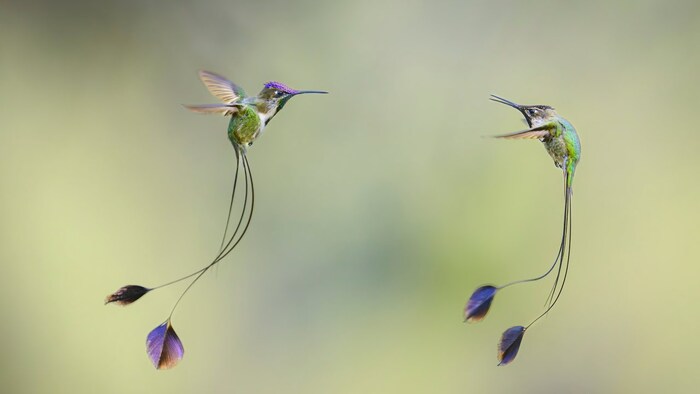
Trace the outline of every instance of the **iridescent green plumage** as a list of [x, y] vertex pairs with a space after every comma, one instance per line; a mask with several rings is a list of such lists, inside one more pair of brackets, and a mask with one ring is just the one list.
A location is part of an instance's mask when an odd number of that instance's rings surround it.
[[235, 115], [232, 115], [228, 127], [228, 137], [234, 145], [249, 147], [262, 131], [264, 127], [256, 109], [252, 106], [247, 105], [242, 107]]

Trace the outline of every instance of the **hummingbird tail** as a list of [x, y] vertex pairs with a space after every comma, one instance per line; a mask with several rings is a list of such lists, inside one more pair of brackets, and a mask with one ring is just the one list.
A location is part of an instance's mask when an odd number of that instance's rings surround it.
[[225, 229], [219, 250], [219, 254], [224, 248], [226, 237], [230, 222], [236, 190], [238, 177], [240, 164], [239, 150], [234, 147], [236, 154], [236, 167], [233, 186], [227, 218]]
[[[254, 207], [255, 194], [252, 173], [246, 156], [237, 150], [237, 161], [242, 161], [244, 173], [245, 185], [245, 192], [242, 210], [236, 228], [226, 244], [220, 250], [216, 258], [210, 263], [204, 267], [198, 270], [180, 278], [152, 288], [149, 291], [169, 286], [195, 276], [195, 277], [185, 289], [175, 303], [167, 320], [170, 320], [175, 310], [185, 295], [190, 289], [208, 270], [226, 257], [240, 242], [246, 233], [251, 223]], [[237, 164], [236, 179], [234, 181], [234, 195], [236, 186], [239, 168], [239, 164]], [[246, 216], [246, 211], [248, 212], [244, 227], [240, 233], [239, 232]], [[250, 198], [250, 205], [248, 209], [248, 202]]]
[[[170, 319], [181, 300], [194, 284], [212, 267], [224, 259], [227, 255], [233, 251], [240, 242], [246, 233], [251, 222], [254, 208], [254, 188], [252, 175], [247, 158], [244, 154], [237, 155], [237, 159], [242, 160], [245, 180], [245, 191], [243, 207], [238, 223], [233, 233], [226, 244], [213, 261], [209, 264], [198, 271], [170, 283], [174, 283], [186, 279], [192, 276], [197, 275], [183, 291], [171, 310], [169, 318]], [[246, 212], [249, 198], [250, 196], [250, 206], [245, 224], [240, 234], [238, 234], [244, 219]]]
[[560, 247], [550, 267], [542, 274], [536, 277], [513, 281], [499, 287], [501, 289], [517, 284], [538, 281], [548, 276], [553, 271], [555, 267], [559, 266], [557, 277], [558, 280], [560, 274], [563, 257], [566, 251], [568, 228], [570, 220], [569, 216], [570, 212], [568, 208], [570, 199], [570, 188], [565, 187], [565, 208], [564, 212], [562, 236], [560, 243]]
[[561, 258], [558, 267], [557, 274], [549, 294], [545, 303], [545, 307], [549, 308], [556, 300], [553, 298], [557, 289], [561, 275], [563, 260], [563, 254], [565, 250], [567, 253], [567, 257], [566, 266], [562, 283], [556, 298], [558, 298], [563, 288], [568, 270], [570, 256], [571, 238], [571, 204], [572, 190], [568, 183], [569, 177], [567, 173], [566, 181], [567, 181], [565, 200], [565, 227], [563, 232], [562, 243], [560, 248], [561, 254]]
[[[565, 243], [562, 243], [562, 250], [566, 249], [566, 260], [564, 264], [563, 253], [559, 265], [558, 272], [546, 303], [547, 307], [545, 311], [532, 321], [527, 327], [529, 327], [541, 318], [545, 316], [554, 306], [557, 302], [563, 290], [568, 274], [571, 251], [572, 225], [571, 203], [572, 189], [570, 185], [570, 172], [566, 171], [565, 176], [566, 180], [565, 185], [565, 226], [564, 235]], [[559, 286], [559, 280], [562, 268], [564, 265], [564, 271], [561, 283]]]

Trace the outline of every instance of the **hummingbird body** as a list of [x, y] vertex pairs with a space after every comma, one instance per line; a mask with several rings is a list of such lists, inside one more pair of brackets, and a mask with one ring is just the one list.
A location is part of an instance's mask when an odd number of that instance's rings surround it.
[[553, 159], [556, 166], [565, 171], [567, 178], [567, 186], [571, 187], [575, 170], [579, 160], [581, 151], [579, 138], [576, 131], [570, 122], [558, 116], [552, 120], [556, 126], [556, 131], [552, 137], [544, 137], [541, 139], [544, 144], [547, 151]]
[[261, 135], [265, 125], [265, 120], [256, 110], [254, 106], [250, 105], [243, 105], [238, 112], [232, 115], [228, 127], [228, 137], [234, 146], [249, 147]]
[[236, 149], [245, 153], [255, 140], [260, 137], [266, 125], [284, 106], [290, 98], [300, 94], [313, 93], [328, 93], [321, 91], [303, 91], [292, 89], [281, 83], [272, 81], [265, 84], [263, 88], [257, 96], [247, 96], [244, 90], [224, 77], [211, 72], [201, 70], [199, 74], [201, 80], [213, 95], [223, 101], [225, 104], [193, 105], [185, 105], [189, 109], [196, 112], [214, 114], [218, 113], [231, 117], [228, 128], [228, 137]]
[[519, 110], [524, 116], [530, 128], [526, 130], [496, 137], [510, 139], [538, 139], [544, 144], [547, 151], [554, 161], [555, 166], [563, 170], [565, 175], [567, 188], [571, 187], [575, 170], [580, 158], [581, 150], [578, 134], [571, 123], [557, 114], [553, 107], [542, 105], [535, 105], [529, 106], [519, 105], [494, 95], [494, 101], [506, 104]]

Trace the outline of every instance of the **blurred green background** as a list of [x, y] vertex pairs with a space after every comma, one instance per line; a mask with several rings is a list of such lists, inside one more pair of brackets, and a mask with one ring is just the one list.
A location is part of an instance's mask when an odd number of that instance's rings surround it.
[[[0, 391], [10, 393], [236, 392], [245, 393], [691, 392], [698, 389], [697, 355], [700, 351], [698, 204], [700, 69], [700, 3], [696, 1], [547, 2], [485, 1], [305, 1], [115, 2], [0, 2], [0, 293]], [[258, 196], [252, 227], [238, 249], [188, 293], [172, 321], [186, 348], [185, 357], [173, 371], [155, 371], [145, 354], [145, 335], [163, 321], [182, 287], [159, 291], [126, 308], [102, 305], [104, 296], [125, 284], [157, 285], [207, 264], [220, 244], [235, 163], [224, 118], [191, 114], [179, 104], [216, 102], [196, 78], [198, 68], [220, 72], [255, 94], [267, 80], [278, 80], [297, 88], [329, 90], [329, 96], [304, 96], [291, 101], [249, 153]], [[529, 330], [514, 364], [496, 368], [496, 341], [508, 326], [527, 323], [540, 312], [551, 281], [514, 288], [499, 294], [486, 321], [476, 325], [462, 324], [462, 306], [475, 286], [537, 275], [549, 266], [558, 246], [563, 203], [560, 173], [537, 141], [495, 141], [481, 136], [522, 129], [518, 112], [487, 100], [491, 92], [522, 103], [552, 105], [577, 127], [584, 148], [574, 187], [572, 266], [564, 295], [551, 315]]]

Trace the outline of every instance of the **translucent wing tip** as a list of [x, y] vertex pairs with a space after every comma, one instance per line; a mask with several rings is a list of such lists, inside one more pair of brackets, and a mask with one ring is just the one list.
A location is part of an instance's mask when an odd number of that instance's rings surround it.
[[246, 95], [242, 89], [234, 83], [223, 76], [206, 70], [199, 70], [198, 74], [200, 79], [214, 97], [216, 97], [225, 103], [229, 104], [239, 100]]
[[234, 105], [224, 104], [211, 104], [193, 105], [189, 105], [183, 104], [183, 108], [184, 107], [193, 112], [204, 114], [216, 114], [231, 115], [238, 112], [238, 107]]

